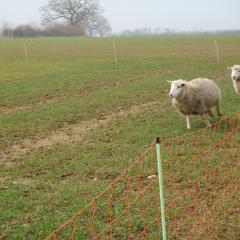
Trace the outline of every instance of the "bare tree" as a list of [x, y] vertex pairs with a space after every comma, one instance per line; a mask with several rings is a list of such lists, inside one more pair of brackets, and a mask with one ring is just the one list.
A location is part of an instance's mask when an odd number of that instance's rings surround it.
[[100, 14], [102, 11], [98, 2], [98, 0], [49, 0], [47, 5], [40, 8], [41, 13], [42, 11], [43, 24], [49, 24], [59, 22], [64, 22], [73, 26], [86, 21], [91, 17]]
[[101, 36], [107, 35], [107, 34], [111, 33], [111, 27], [109, 21], [104, 17], [100, 15], [93, 15], [95, 16], [91, 16], [86, 22], [85, 20], [85, 26], [89, 36], [92, 36], [98, 34]]
[[2, 36], [5, 37], [12, 37], [12, 27], [11, 23], [7, 22], [2, 22], [1, 31]]

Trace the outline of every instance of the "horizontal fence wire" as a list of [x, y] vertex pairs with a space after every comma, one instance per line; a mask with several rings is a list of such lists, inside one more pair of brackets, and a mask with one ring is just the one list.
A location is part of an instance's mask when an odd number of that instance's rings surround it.
[[[178, 240], [183, 239], [240, 239], [240, 210], [239, 206], [240, 196], [240, 184], [240, 113], [235, 113], [216, 123], [211, 128], [207, 128], [179, 137], [161, 140], [161, 153], [163, 172], [164, 189], [166, 209], [165, 210], [168, 239]], [[140, 239], [161, 239], [162, 234], [161, 221], [161, 213], [159, 203], [159, 195], [157, 165], [154, 141], [141, 157], [132, 162], [129, 167], [102, 192], [79, 212], [47, 237], [46, 239], [65, 240], [69, 239], [90, 240], [100, 239], [104, 240], [121, 239], [135, 240]]]

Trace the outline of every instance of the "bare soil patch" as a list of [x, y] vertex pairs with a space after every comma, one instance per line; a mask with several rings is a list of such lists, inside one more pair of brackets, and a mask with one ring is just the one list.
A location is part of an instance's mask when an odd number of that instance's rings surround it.
[[[120, 110], [116, 112], [106, 115], [102, 115], [98, 117], [72, 125], [68, 125], [64, 127], [59, 130], [52, 133], [48, 136], [44, 138], [40, 139], [27, 139], [23, 140], [21, 144], [17, 144], [12, 146], [1, 153], [0, 152], [1, 163], [6, 166], [11, 162], [7, 159], [15, 159], [22, 155], [26, 154], [32, 151], [32, 150], [49, 146], [56, 144], [59, 144], [67, 142], [83, 142], [87, 132], [95, 129], [100, 128], [106, 125], [111, 121], [120, 118], [124, 119], [126, 117], [130, 114], [136, 114], [144, 108], [159, 104], [159, 102], [151, 102], [132, 106], [130, 109], [124, 110]], [[169, 100], [162, 103], [159, 107], [159, 111], [163, 110], [170, 106]]]

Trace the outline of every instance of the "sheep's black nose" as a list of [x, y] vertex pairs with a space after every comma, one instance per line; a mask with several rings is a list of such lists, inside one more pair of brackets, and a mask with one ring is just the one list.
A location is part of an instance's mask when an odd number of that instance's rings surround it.
[[236, 78], [237, 77], [233, 76], [233, 80], [236, 80]]

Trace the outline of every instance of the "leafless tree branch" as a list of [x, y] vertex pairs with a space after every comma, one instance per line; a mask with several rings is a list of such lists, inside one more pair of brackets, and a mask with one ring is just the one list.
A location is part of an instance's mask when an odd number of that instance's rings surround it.
[[49, 24], [61, 21], [65, 22], [74, 26], [82, 22], [86, 22], [90, 18], [91, 18], [96, 15], [99, 15], [102, 11], [98, 2], [98, 0], [49, 0], [47, 5], [40, 8], [40, 10], [42, 13], [43, 24]]

